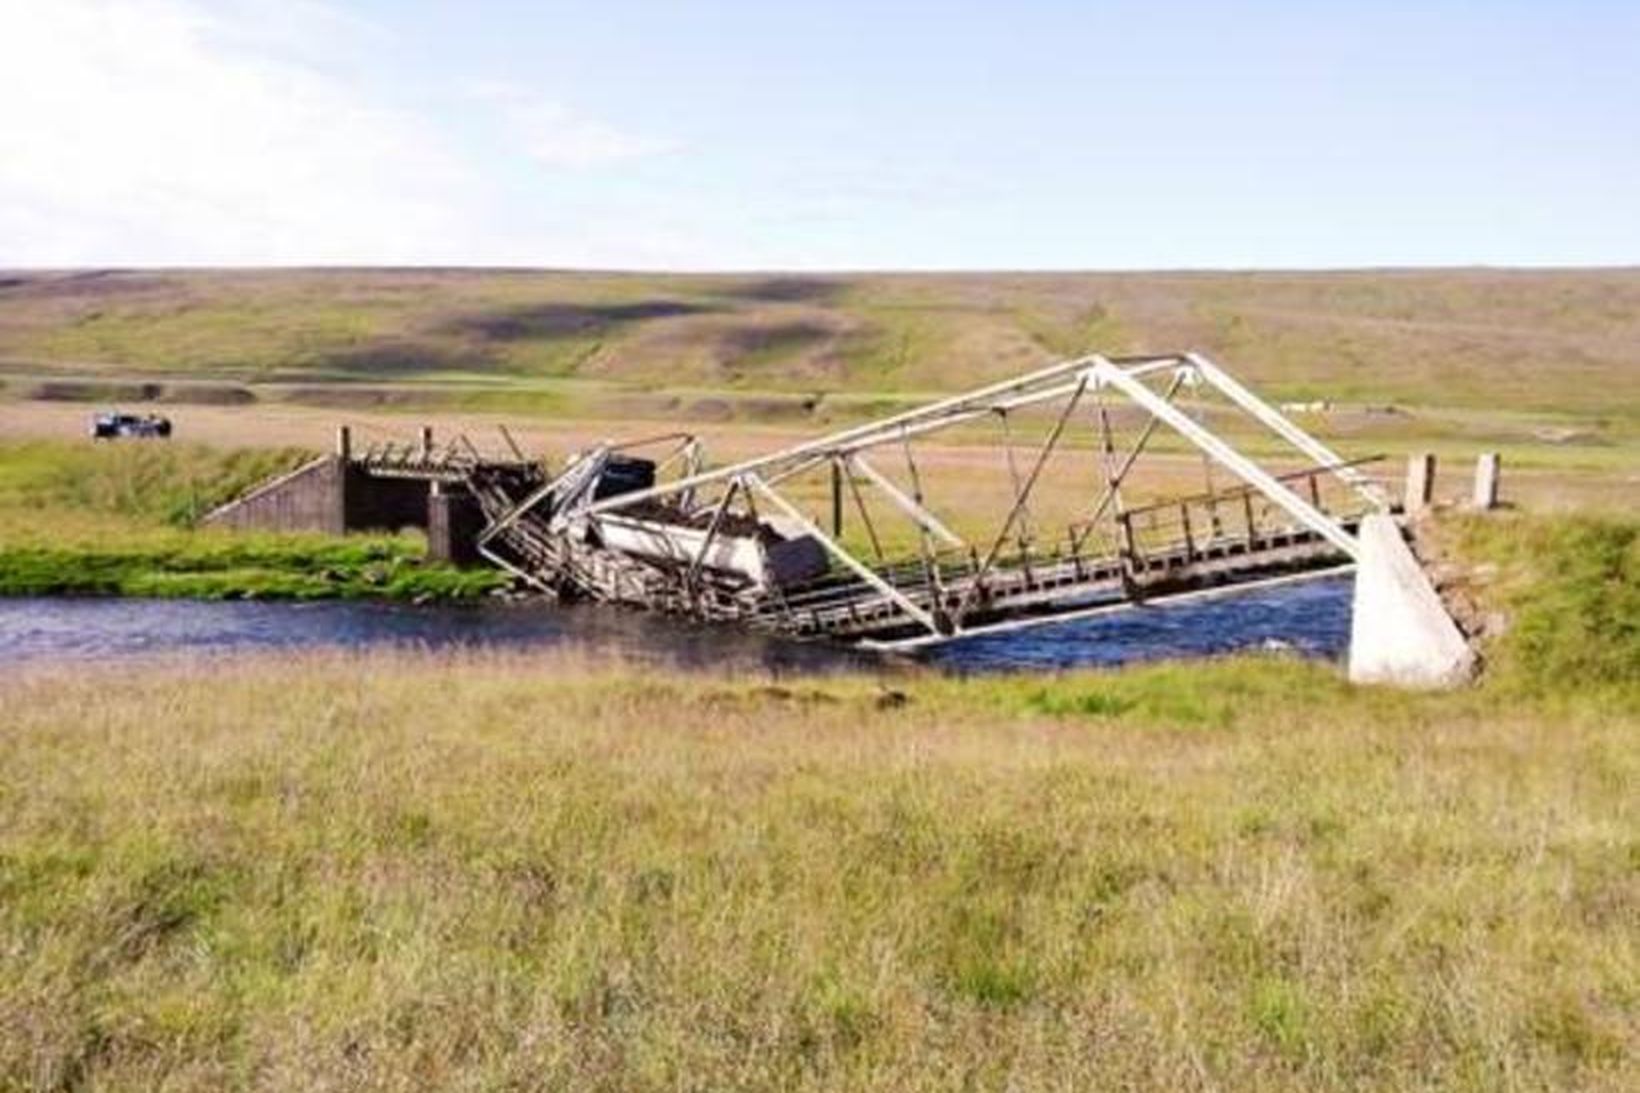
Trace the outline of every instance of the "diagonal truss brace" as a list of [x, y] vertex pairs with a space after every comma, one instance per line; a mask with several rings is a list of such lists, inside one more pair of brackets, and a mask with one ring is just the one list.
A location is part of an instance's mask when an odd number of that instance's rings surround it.
[[1353, 560], [1359, 561], [1359, 542], [1339, 524], [1183, 412], [1119, 367], [1101, 357], [1089, 371], [1095, 382], [1113, 387], [1177, 431], [1215, 460], [1259, 491], [1301, 523], [1326, 539]]
[[858, 453], [844, 457], [848, 465], [862, 474], [874, 484], [918, 526], [940, 539], [949, 546], [960, 548], [966, 545], [965, 541], [955, 534], [936, 516], [903, 491]]
[[755, 490], [816, 539], [834, 557], [933, 634], [939, 634], [941, 630], [932, 615], [907, 597], [904, 593], [887, 582], [873, 570], [856, 559], [817, 525], [752, 471], [741, 476]]
[[1196, 374], [1231, 400], [1256, 419], [1322, 466], [1328, 469], [1365, 499], [1382, 508], [1388, 508], [1388, 499], [1382, 488], [1324, 444], [1300, 428], [1202, 354], [1193, 352], [1184, 354]]

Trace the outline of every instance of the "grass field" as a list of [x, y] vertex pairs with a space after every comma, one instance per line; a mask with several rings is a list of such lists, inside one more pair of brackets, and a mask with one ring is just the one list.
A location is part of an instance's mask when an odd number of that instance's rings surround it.
[[182, 444], [99, 445], [86, 443], [0, 441], [0, 595], [117, 595], [216, 598], [338, 598], [459, 599], [477, 597], [505, 583], [491, 570], [461, 571], [424, 560], [425, 541], [413, 535], [348, 536], [246, 534], [192, 528], [195, 518], [272, 474], [296, 465], [307, 456], [300, 448], [214, 448]]
[[1453, 547], [1493, 566], [1479, 594], [1516, 615], [1484, 688], [1436, 697], [1346, 687], [1329, 666], [1269, 657], [1066, 676], [951, 680], [912, 672], [796, 682], [697, 676], [553, 656], [329, 655], [101, 670], [37, 670], [0, 677], [8, 719], [0, 735], [0, 1086], [20, 1088], [806, 1088], [1631, 1089], [1640, 1072], [1639, 815], [1640, 539], [1632, 522], [1510, 520], [1449, 526]]
[[[1444, 458], [1450, 497], [1463, 494], [1454, 471], [1482, 451], [1503, 452], [1510, 500], [1534, 509], [1633, 510], [1640, 494], [1640, 272], [1633, 269], [1542, 271], [1460, 270], [1303, 273], [964, 274], [700, 276], [405, 269], [20, 273], [0, 277], [0, 436], [64, 439], [83, 437], [88, 404], [148, 405], [171, 414], [181, 437], [220, 447], [327, 447], [334, 424], [346, 419], [361, 434], [404, 437], [421, 420], [494, 444], [494, 425], [504, 424], [532, 450], [556, 457], [591, 440], [683, 426], [704, 434], [719, 458], [750, 455], [1075, 353], [1205, 349], [1273, 401], [1328, 402], [1325, 412], [1300, 414], [1301, 424], [1351, 456], [1433, 450]], [[1209, 421], [1258, 454], [1270, 441], [1221, 415]], [[1158, 445], [1183, 455], [1164, 430]]]
[[[0, 362], [16, 373], [50, 376], [191, 378], [267, 385], [362, 384], [454, 385], [472, 407], [560, 410], [613, 387], [651, 413], [720, 411], [723, 392], [751, 415], [804, 413], [800, 401], [750, 398], [760, 391], [855, 400], [947, 390], [994, 379], [1074, 353], [1197, 349], [1215, 353], [1278, 398], [1571, 414], [1633, 423], [1640, 410], [1640, 270], [1542, 271], [1461, 270], [1322, 273], [1210, 273], [741, 276], [626, 275], [484, 270], [146, 271], [11, 275], [0, 288]], [[235, 388], [217, 386], [198, 397], [232, 399]]]

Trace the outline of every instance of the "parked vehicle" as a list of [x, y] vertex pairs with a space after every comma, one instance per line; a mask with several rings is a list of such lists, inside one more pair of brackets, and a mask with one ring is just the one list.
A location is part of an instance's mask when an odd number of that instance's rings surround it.
[[146, 438], [166, 439], [171, 435], [172, 425], [168, 418], [157, 414], [135, 414], [110, 411], [96, 414], [92, 420], [90, 434], [93, 439]]

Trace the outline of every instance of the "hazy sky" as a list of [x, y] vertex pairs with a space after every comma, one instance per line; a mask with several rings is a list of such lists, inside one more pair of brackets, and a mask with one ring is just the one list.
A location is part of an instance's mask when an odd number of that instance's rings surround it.
[[403, 0], [0, 0], [0, 265], [422, 263], [691, 268], [1107, 268], [1506, 264], [1640, 263], [1640, 1], [1171, 3], [961, 2], [422, 2]]

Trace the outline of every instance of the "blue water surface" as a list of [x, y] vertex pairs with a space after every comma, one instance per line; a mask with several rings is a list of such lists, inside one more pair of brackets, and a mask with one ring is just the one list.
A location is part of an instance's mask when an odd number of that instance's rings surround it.
[[[0, 664], [51, 661], [96, 662], [151, 655], [216, 656], [251, 651], [333, 648], [512, 649], [562, 648], [614, 654], [642, 663], [717, 670], [807, 674], [880, 666], [883, 659], [864, 652], [825, 644], [795, 642], [720, 626], [607, 607], [565, 607], [538, 602], [436, 607], [332, 600], [312, 603], [117, 599], [0, 598]], [[1275, 648], [1323, 658], [1339, 658], [1348, 646], [1351, 583], [1346, 579], [1327, 579], [1165, 607], [1144, 607], [1116, 614], [966, 639], [921, 653], [921, 660], [955, 673], [1062, 669]]]

